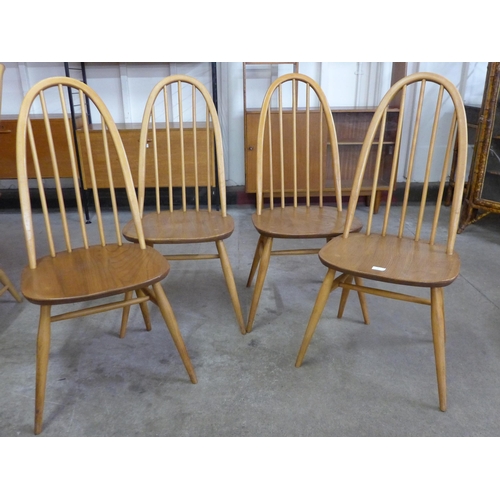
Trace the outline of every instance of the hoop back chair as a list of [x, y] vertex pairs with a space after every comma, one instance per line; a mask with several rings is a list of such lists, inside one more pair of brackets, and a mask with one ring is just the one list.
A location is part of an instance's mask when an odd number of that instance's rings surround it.
[[[247, 323], [247, 333], [252, 330], [271, 256], [318, 254], [319, 248], [288, 249], [272, 250], [273, 239], [311, 239], [324, 238], [328, 241], [344, 232], [345, 213], [342, 209], [341, 182], [337, 138], [332, 115], [326, 96], [319, 85], [308, 76], [298, 73], [290, 73], [280, 77], [273, 82], [265, 94], [259, 120], [257, 140], [257, 178], [256, 211], [252, 216], [252, 221], [259, 237], [247, 283], [249, 288], [257, 271], [257, 276]], [[363, 225], [356, 218], [351, 225], [351, 230], [359, 231]], [[326, 154], [328, 144], [332, 153], [331, 169], [328, 165]], [[334, 196], [334, 206], [326, 206], [327, 195]]]
[[[450, 285], [460, 273], [460, 259], [454, 249], [464, 185], [467, 149], [467, 123], [462, 98], [453, 84], [442, 76], [431, 73], [416, 73], [400, 80], [387, 92], [374, 115], [364, 141], [357, 166], [351, 199], [348, 206], [346, 226], [342, 236], [326, 244], [319, 253], [319, 258], [328, 270], [319, 292], [297, 357], [296, 366], [300, 367], [330, 293], [337, 288], [343, 288], [337, 317], [342, 317], [348, 294], [351, 290], [430, 306], [440, 409], [446, 411], [445, 319], [444, 302], [444, 287]], [[395, 131], [386, 129], [387, 111], [395, 99], [401, 99], [400, 114], [397, 126], [393, 161], [388, 172], [389, 186], [387, 201], [378, 221], [373, 215], [374, 207], [372, 195], [365, 232], [356, 234], [349, 233], [366, 166], [371, 152], [376, 151], [376, 176], [373, 186], [373, 194], [384, 167], [381, 151], [385, 135]], [[419, 202], [412, 207], [410, 203], [410, 187], [418, 164], [424, 166], [424, 178]], [[450, 210], [442, 209], [443, 195], [451, 166], [455, 161], [456, 183]], [[361, 286], [352, 280], [359, 277], [387, 284], [413, 287], [413, 295], [385, 288]], [[399, 172], [404, 172], [407, 179], [399, 206], [394, 206], [395, 190]], [[428, 197], [431, 177], [440, 179], [435, 205]], [[430, 296], [417, 295], [416, 291], [423, 288], [430, 290]], [[409, 139], [406, 155], [401, 149], [405, 137]], [[369, 322], [368, 313], [364, 310], [365, 322]]]
[[[172, 310], [160, 282], [169, 273], [169, 266], [160, 253], [146, 245], [141, 225], [138, 204], [126, 154], [118, 130], [106, 106], [96, 93], [84, 83], [65, 77], [54, 77], [43, 80], [32, 87], [23, 100], [19, 115], [16, 140], [19, 192], [29, 265], [22, 271], [21, 290], [28, 301], [40, 306], [36, 364], [35, 434], [41, 433], [47, 375], [52, 322], [70, 319], [120, 308], [124, 311], [120, 336], [124, 335], [130, 305], [140, 304], [147, 329], [151, 328], [148, 310], [145, 303], [150, 300], [158, 306], [175, 343], [191, 381], [196, 384], [196, 376]], [[90, 140], [88, 117], [84, 111], [80, 117], [81, 125], [79, 138], [75, 141], [66, 99], [68, 90], [75, 92], [80, 103], [85, 107], [85, 95], [93, 105], [92, 115], [97, 116], [102, 132], [100, 146]], [[72, 179], [63, 179], [71, 185], [64, 186], [60, 175], [62, 153], [56, 154], [51, 123], [52, 114], [62, 116]], [[125, 186], [126, 198], [138, 236], [138, 244], [123, 243], [121, 234], [119, 205], [121, 200], [113, 187], [119, 184]], [[92, 201], [96, 221], [86, 225], [81, 192], [77, 150], [92, 180]], [[109, 189], [98, 189], [94, 166], [96, 154], [105, 154]], [[66, 312], [68, 308], [56, 315], [52, 314], [52, 307], [120, 296], [118, 300], [98, 303]], [[32, 112], [43, 115], [45, 134], [33, 134], [30, 117]], [[40, 205], [43, 216], [41, 220], [33, 219], [31, 191], [37, 191], [37, 198], [33, 192], [33, 202]], [[52, 202], [47, 182], [53, 182], [56, 200]], [[32, 168], [36, 179], [33, 184], [28, 179], [28, 172]], [[134, 290], [138, 298], [132, 297]]]
[[[0, 296], [4, 294], [7, 290], [14, 297], [17, 302], [21, 302], [22, 298], [5, 272], [0, 268], [0, 282], [3, 286], [0, 289]], [[0, 120], [1, 118], [2, 91], [3, 87], [3, 77], [5, 69], [5, 65], [0, 63]], [[1, 129], [0, 133], [2, 133]]]
[[[169, 254], [164, 256], [169, 260], [189, 260], [220, 259], [226, 283], [241, 332], [245, 334], [245, 327], [232, 269], [224, 242], [234, 231], [234, 220], [227, 212], [225, 174], [221, 129], [216, 109], [211, 96], [203, 84], [194, 78], [183, 75], [173, 75], [162, 80], [152, 89], [146, 104], [141, 127], [138, 182], [138, 194], [145, 239], [148, 245], [200, 244], [206, 242], [215, 242], [217, 253], [207, 253]], [[155, 211], [143, 214], [146, 195], [146, 185], [154, 188]], [[138, 241], [133, 222], [124, 227], [124, 236], [130, 241]], [[219, 194], [219, 201], [212, 194], [217, 186]], [[176, 195], [179, 199], [180, 209], [176, 205]]]

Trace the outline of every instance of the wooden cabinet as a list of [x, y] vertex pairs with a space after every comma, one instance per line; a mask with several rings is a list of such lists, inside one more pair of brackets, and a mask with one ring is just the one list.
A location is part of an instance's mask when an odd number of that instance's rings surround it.
[[[5, 116], [0, 123], [0, 179], [17, 179], [16, 156], [16, 138], [17, 116]], [[207, 184], [207, 157], [212, 173], [214, 164], [213, 130], [209, 132], [207, 145], [206, 127], [198, 126], [196, 140], [199, 184]], [[117, 124], [128, 158], [134, 182], [137, 186], [138, 174], [140, 124]], [[64, 124], [62, 118], [52, 117], [51, 125], [60, 178], [68, 178], [72, 176], [67, 143], [65, 141]], [[102, 138], [102, 131], [100, 125], [90, 125], [90, 135], [96, 174], [97, 187], [102, 188], [109, 188]], [[46, 177], [53, 177], [52, 164], [48, 144], [42, 140], [46, 135], [40, 132], [45, 125], [41, 119], [33, 117], [32, 123], [42, 174]], [[184, 134], [184, 153], [187, 165], [186, 185], [193, 186], [195, 169], [193, 128], [185, 123]], [[173, 125], [171, 140], [173, 164], [177, 161], [181, 153], [179, 128]], [[88, 190], [91, 186], [89, 175], [88, 162], [85, 148], [80, 147], [83, 187]], [[146, 187], [153, 186], [153, 166], [151, 158], [147, 165]], [[35, 173], [30, 151], [28, 157], [28, 177], [34, 179]], [[161, 185], [168, 186], [168, 177], [163, 167], [160, 177]], [[173, 187], [181, 186], [182, 180], [177, 172], [173, 177]], [[118, 165], [116, 153], [111, 149], [110, 154], [112, 167]], [[83, 140], [83, 130], [78, 129], [77, 134], [78, 144]], [[160, 158], [165, 165], [167, 161], [165, 153]], [[159, 133], [159, 146], [163, 141]], [[124, 182], [114, 187], [124, 187]], [[212, 186], [216, 185], [212, 175]]]
[[[181, 154], [185, 154], [186, 170], [186, 176], [185, 181], [187, 186], [193, 186], [195, 173], [195, 151], [194, 128], [184, 123], [184, 150], [181, 152], [180, 131], [177, 125], [171, 125], [171, 160], [173, 164], [178, 163]], [[208, 176], [207, 169], [214, 171], [214, 162], [213, 131], [209, 130], [207, 146], [207, 135], [205, 126], [198, 126], [196, 130], [196, 146], [198, 177], [199, 185], [206, 185]], [[139, 145], [140, 135], [140, 124], [117, 124], [128, 159], [132, 174], [134, 185], [138, 185]], [[93, 154], [93, 159], [96, 170], [96, 181], [99, 188], [109, 187], [102, 137], [101, 127], [97, 125], [90, 125], [90, 137]], [[160, 184], [165, 187], [169, 184], [166, 166], [168, 161], [165, 147], [166, 135], [159, 130], [157, 136], [158, 146], [161, 152], [159, 158], [160, 162]], [[86, 149], [80, 147], [83, 185], [88, 190], [91, 186]], [[154, 187], [154, 172], [153, 155], [146, 154], [146, 187]], [[173, 172], [172, 185], [177, 188], [183, 184], [178, 170]], [[116, 153], [110, 149], [110, 154], [112, 169], [118, 165]], [[84, 139], [82, 130], [77, 130], [78, 143]], [[216, 186], [213, 173], [211, 177], [212, 186]], [[121, 183], [114, 187], [122, 188], [125, 184]], [[115, 184], [121, 176], [115, 176], [114, 180]], [[210, 161], [207, 166], [207, 157]]]
[[[345, 108], [332, 108], [338, 141], [341, 170], [342, 190], [347, 196], [350, 192], [358, 158], [365, 135], [376, 108], [358, 107], [347, 107]], [[256, 193], [256, 145], [257, 133], [260, 109], [246, 109], [246, 91], [247, 85], [244, 70], [244, 87], [245, 151], [245, 188], [247, 193]], [[377, 193], [376, 208], [377, 211], [382, 193], [388, 189], [388, 182], [387, 173], [390, 168], [394, 148], [395, 132], [399, 115], [399, 109], [397, 105], [388, 112], [388, 122], [393, 125], [388, 131], [384, 139], [383, 160], [383, 166], [380, 174], [383, 181]], [[406, 63], [393, 63], [391, 79], [391, 85], [406, 75]], [[324, 140], [325, 148], [323, 155], [323, 164], [326, 168], [331, 163], [331, 155], [329, 144]], [[371, 186], [370, 182], [373, 178], [369, 172], [360, 195], [368, 195], [368, 190]], [[318, 155], [310, 160], [313, 171], [319, 172], [320, 159]], [[375, 163], [376, 146], [373, 150], [373, 161], [369, 163], [368, 168]], [[333, 180], [329, 179], [331, 184], [327, 184], [327, 190], [333, 192]], [[298, 113], [298, 126], [306, 120]], [[272, 120], [272, 126], [277, 125], [277, 120]], [[299, 151], [299, 157], [306, 154]], [[285, 149], [291, 145], [285, 144]]]
[[[17, 116], [5, 115], [0, 122], [0, 179], [17, 179], [16, 154], [16, 138]], [[51, 125], [60, 177], [64, 178], [71, 177], [71, 168], [70, 168], [68, 147], [65, 141], [64, 126], [63, 119], [56, 116], [51, 118]], [[36, 144], [42, 175], [48, 177], [53, 176], [53, 171], [49, 148], [46, 138], [46, 134], [43, 130], [45, 126], [43, 120], [34, 116], [31, 121]], [[28, 166], [28, 175], [31, 179], [35, 177], [35, 173], [30, 149], [27, 160]]]

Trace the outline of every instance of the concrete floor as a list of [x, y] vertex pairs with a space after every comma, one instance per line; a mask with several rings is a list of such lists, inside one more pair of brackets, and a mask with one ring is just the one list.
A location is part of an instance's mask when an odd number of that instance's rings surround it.
[[[293, 366], [325, 269], [316, 256], [278, 257], [272, 259], [253, 331], [245, 336], [239, 332], [218, 261], [172, 262], [170, 274], [163, 283], [175, 313], [199, 380], [192, 386], [157, 309], [152, 307], [153, 331], [145, 332], [139, 308], [132, 309], [127, 337], [119, 340], [120, 312], [112, 312], [54, 324], [42, 436], [500, 436], [500, 266], [500, 217], [491, 215], [469, 227], [457, 237], [456, 249], [462, 258], [461, 276], [445, 291], [447, 330], [448, 412], [439, 412], [429, 308], [368, 296], [371, 324], [364, 325], [356, 298], [349, 300], [343, 320], [335, 318], [339, 294], [332, 295], [301, 368]], [[0, 297], [0, 436], [33, 436], [36, 331], [39, 308], [25, 301], [19, 305], [8, 293]], [[245, 287], [257, 237], [250, 218], [253, 208], [232, 206], [228, 210], [235, 220], [236, 230], [226, 242], [246, 319], [252, 290]], [[21, 269], [27, 262], [19, 211], [3, 210], [1, 216], [0, 265], [18, 287]], [[367, 211], [361, 206], [358, 214], [363, 220]]]

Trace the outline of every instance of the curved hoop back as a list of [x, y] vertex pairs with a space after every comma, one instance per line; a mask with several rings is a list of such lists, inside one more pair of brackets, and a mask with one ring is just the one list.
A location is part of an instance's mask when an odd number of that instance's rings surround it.
[[[297, 73], [290, 73], [280, 77], [271, 84], [264, 97], [259, 122], [257, 140], [257, 215], [261, 214], [265, 195], [269, 197], [270, 208], [274, 208], [274, 198], [278, 199], [279, 206], [284, 207], [287, 203], [287, 198], [293, 198], [293, 205], [297, 206], [299, 197], [304, 199], [308, 207], [317, 196], [319, 206], [323, 206], [323, 200], [326, 193], [330, 192], [335, 196], [338, 210], [342, 210], [340, 166], [336, 132], [331, 111], [326, 97], [320, 86], [310, 77]], [[331, 165], [328, 167], [327, 154], [328, 147], [331, 152]]]
[[[387, 199], [381, 233], [386, 234], [389, 230], [389, 217], [394, 199], [398, 178], [405, 177], [404, 191], [397, 235], [403, 238], [412, 181], [417, 165], [424, 165], [424, 171], [416, 231], [413, 237], [417, 241], [424, 237], [424, 225], [428, 228], [425, 236], [431, 245], [435, 243], [439, 218], [446, 184], [452, 163], [455, 163], [455, 185], [448, 226], [446, 253], [452, 254], [457, 231], [462, 200], [467, 157], [467, 123], [463, 101], [457, 89], [448, 79], [434, 73], [420, 72], [405, 77], [392, 86], [379, 104], [365, 137], [358, 162], [349, 204], [347, 220], [343, 236], [347, 238], [357, 204], [362, 183], [372, 182], [371, 202], [366, 230], [368, 235], [372, 230], [375, 193], [380, 186], [387, 188]], [[432, 177], [439, 179], [435, 209], [431, 224], [424, 224], [429, 191]], [[397, 121], [390, 119], [388, 112], [396, 98], [401, 100]], [[384, 164], [384, 149], [388, 144], [394, 149], [392, 165]], [[367, 164], [375, 163], [373, 179], [369, 181], [364, 180]]]
[[226, 216], [226, 185], [221, 128], [217, 112], [212, 97], [204, 85], [195, 78], [184, 75], [172, 75], [158, 82], [152, 90], [146, 103], [141, 127], [139, 163], [139, 203], [142, 216], [146, 186], [154, 186], [157, 212], [159, 213], [162, 206], [160, 188], [168, 186], [168, 204], [170, 211], [174, 210], [174, 188], [180, 188], [182, 211], [187, 211], [189, 199], [188, 187], [194, 189], [194, 204], [197, 211], [201, 207], [204, 193], [207, 199], [206, 205], [209, 211], [212, 209], [212, 190], [218, 185], [222, 216]]
[[[30, 89], [22, 101], [17, 125], [16, 148], [19, 193], [30, 268], [36, 268], [35, 232], [31, 214], [30, 179], [34, 177], [40, 205], [43, 212], [49, 252], [54, 257], [61, 242], [68, 253], [77, 246], [87, 247], [95, 242], [104, 246], [109, 239], [122, 244], [117, 195], [115, 186], [124, 187], [141, 248], [146, 248], [134, 185], [127, 158], [120, 135], [111, 115], [101, 98], [87, 85], [75, 79], [66, 77], [52, 77], [39, 82]], [[67, 92], [73, 92], [73, 99], [77, 99], [83, 110], [86, 105], [85, 95], [89, 98], [96, 124], [92, 125], [88, 122], [87, 113], [81, 112], [77, 118], [77, 130], [74, 134]], [[87, 225], [85, 220], [82, 187], [84, 183], [90, 187], [96, 223]], [[56, 238], [59, 224], [51, 220], [52, 201], [48, 191], [55, 191], [56, 203], [60, 216], [63, 238]], [[113, 230], [107, 232], [103, 213], [109, 205], [113, 213]], [[76, 204], [79, 222], [71, 220], [67, 207]], [[102, 189], [99, 178], [105, 178], [108, 189]], [[100, 172], [96, 166], [105, 163], [105, 172]]]

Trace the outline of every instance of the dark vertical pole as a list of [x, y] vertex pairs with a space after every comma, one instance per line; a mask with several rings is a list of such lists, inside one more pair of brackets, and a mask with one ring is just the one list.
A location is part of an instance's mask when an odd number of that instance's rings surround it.
[[[83, 188], [83, 180], [81, 163], [77, 139], [75, 109], [71, 87], [68, 87], [68, 94], [71, 114], [73, 133], [73, 137], [76, 155], [79, 174], [80, 190], [84, 203], [84, 207], [86, 219], [86, 223], [90, 225], [89, 205], [88, 194], [87, 190]], [[65, 62], [64, 64], [66, 77], [70, 77], [70, 70], [69, 63]], [[90, 122], [90, 107], [87, 101], [87, 108], [86, 112], [89, 117], [89, 124]], [[83, 82], [86, 83], [86, 74], [85, 76], [84, 68], [82, 73], [83, 77]], [[82, 69], [84, 67], [82, 62]]]
[[[217, 62], [211, 62], [212, 84], [212, 96], [216, 110], [218, 111], [218, 97], [217, 74]], [[216, 205], [218, 210], [220, 209], [220, 198], [219, 183], [218, 174], [215, 175], [216, 185], [213, 193]], [[218, 165], [217, 164], [217, 158], [215, 154], [215, 172], [217, 173]]]

